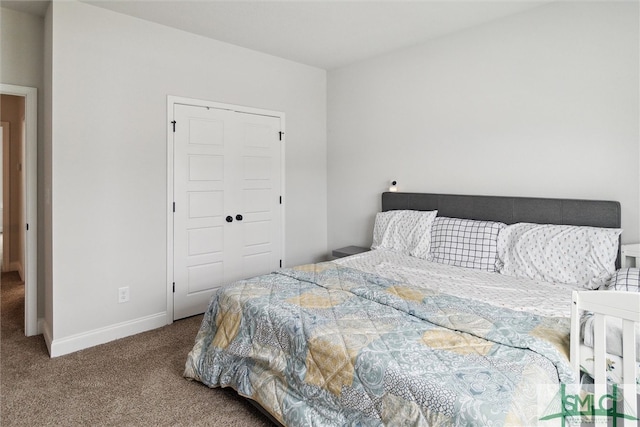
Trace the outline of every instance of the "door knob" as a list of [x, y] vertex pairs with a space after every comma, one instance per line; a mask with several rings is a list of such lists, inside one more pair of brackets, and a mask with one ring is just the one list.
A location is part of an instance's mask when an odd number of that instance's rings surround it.
[[236, 220], [241, 221], [243, 220], [243, 216], [241, 214], [237, 214], [236, 216]]
[[226, 219], [227, 222], [231, 223], [233, 220], [234, 219], [230, 216], [227, 216]]

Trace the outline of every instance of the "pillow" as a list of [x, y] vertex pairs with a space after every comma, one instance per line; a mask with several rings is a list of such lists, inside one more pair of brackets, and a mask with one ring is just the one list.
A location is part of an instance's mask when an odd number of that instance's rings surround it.
[[615, 272], [613, 276], [608, 280], [604, 287], [605, 290], [619, 290], [635, 292], [640, 292], [640, 268], [622, 268]]
[[603, 285], [615, 270], [615, 261], [617, 257], [620, 229], [579, 226], [523, 223], [506, 226], [499, 238], [498, 245], [500, 272], [509, 276], [526, 277], [542, 281], [577, 285], [592, 289], [596, 289]]
[[375, 220], [372, 249], [384, 249], [396, 251], [409, 255], [414, 251], [425, 252], [429, 251], [431, 227], [434, 219], [437, 215], [437, 211], [390, 210], [390, 211], [377, 213]]
[[427, 259], [435, 262], [463, 267], [474, 268], [489, 271], [496, 271], [497, 253], [497, 240], [499, 233], [506, 225], [500, 222], [474, 220], [443, 217], [438, 217], [434, 222], [431, 234], [431, 249]]

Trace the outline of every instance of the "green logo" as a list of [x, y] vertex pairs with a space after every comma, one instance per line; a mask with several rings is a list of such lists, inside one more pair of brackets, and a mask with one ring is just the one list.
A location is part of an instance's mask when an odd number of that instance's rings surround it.
[[[622, 402], [624, 407], [624, 401], [619, 391], [617, 384], [613, 384], [611, 394], [607, 393], [597, 398], [594, 393], [579, 394], [567, 394], [566, 389], [566, 384], [561, 384], [560, 390], [550, 405], [546, 408], [545, 415], [539, 419], [543, 421], [559, 418], [561, 421], [561, 426], [565, 427], [569, 421], [570, 425], [574, 423], [578, 424], [586, 420], [594, 422], [597, 417], [606, 417], [610, 420], [613, 427], [617, 427], [618, 419], [639, 420], [635, 415], [623, 413], [625, 408], [620, 413], [618, 402]], [[560, 406], [558, 409], [557, 400], [558, 396], [560, 399]]]

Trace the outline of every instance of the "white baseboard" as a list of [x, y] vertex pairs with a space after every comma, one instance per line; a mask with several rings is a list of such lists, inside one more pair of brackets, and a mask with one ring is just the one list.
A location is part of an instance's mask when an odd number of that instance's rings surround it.
[[167, 317], [166, 312], [162, 312], [156, 314], [113, 325], [79, 334], [57, 339], [52, 339], [51, 331], [46, 322], [43, 323], [43, 333], [51, 358], [56, 357], [71, 353], [122, 338], [150, 330], [165, 326]]

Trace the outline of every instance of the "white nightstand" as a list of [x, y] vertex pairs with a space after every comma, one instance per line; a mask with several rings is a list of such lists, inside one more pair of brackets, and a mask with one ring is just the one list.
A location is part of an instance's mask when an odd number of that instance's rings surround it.
[[621, 245], [621, 267], [640, 267], [640, 243], [638, 244], [625, 244]]

